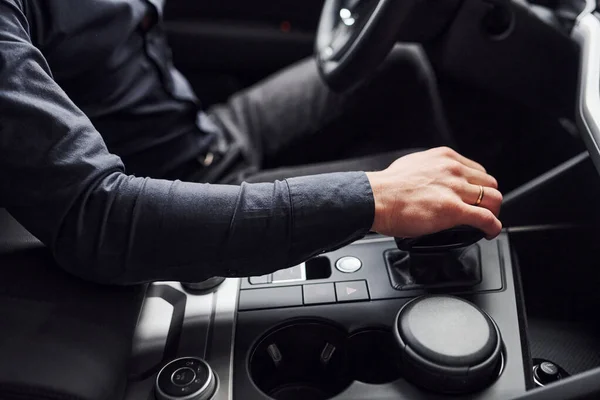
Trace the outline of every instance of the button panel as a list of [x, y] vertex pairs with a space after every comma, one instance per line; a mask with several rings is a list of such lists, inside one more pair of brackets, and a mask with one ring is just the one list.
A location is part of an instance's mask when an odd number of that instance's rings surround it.
[[366, 281], [348, 281], [346, 282], [336, 282], [335, 286], [337, 301], [340, 302], [365, 301], [370, 299], [367, 287]]
[[306, 267], [305, 263], [303, 263], [292, 267], [277, 271], [273, 273], [255, 277], [248, 278], [249, 283], [252, 285], [281, 284], [284, 283], [301, 282], [306, 280]]
[[367, 283], [365, 280], [353, 281], [329, 283], [320, 283], [268, 288], [248, 289], [240, 290], [239, 309], [241, 311], [282, 308], [287, 307], [297, 307], [305, 305], [329, 304], [339, 302], [369, 301], [370, 299]]
[[239, 304], [239, 310], [247, 310], [268, 309], [286, 307], [299, 306], [303, 306], [302, 290], [301, 286], [286, 286], [282, 287], [267, 288], [253, 289], [248, 289], [240, 291]]
[[336, 299], [334, 285], [333, 283], [322, 283], [320, 284], [312, 284], [303, 286], [303, 296], [305, 305], [323, 304], [330, 303], [335, 303]]
[[249, 283], [253, 285], [259, 285], [272, 283], [272, 275], [270, 274], [266, 275], [254, 277], [250, 277], [249, 279]]
[[281, 283], [303, 281], [306, 279], [305, 265], [301, 264], [293, 267], [277, 271], [272, 274], [272, 283]]

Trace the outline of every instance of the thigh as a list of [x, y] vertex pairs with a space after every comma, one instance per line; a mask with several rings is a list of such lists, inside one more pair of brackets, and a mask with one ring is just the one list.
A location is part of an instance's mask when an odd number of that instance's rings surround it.
[[345, 151], [354, 146], [358, 154], [412, 147], [428, 147], [441, 144], [450, 145], [433, 73], [426, 55], [420, 47], [415, 45], [400, 45], [395, 47], [376, 74], [352, 91], [342, 94], [333, 92], [321, 81], [314, 58], [306, 59], [235, 95], [225, 104], [213, 107], [209, 112], [242, 146], [251, 164], [260, 168], [265, 166], [290, 165], [340, 158], [354, 153]]
[[262, 165], [264, 159], [273, 156], [291, 144], [312, 134], [339, 117], [348, 107], [348, 96], [334, 93], [325, 86], [319, 75], [315, 60], [309, 57], [281, 71], [249, 88], [234, 95], [224, 104], [212, 107], [208, 112], [234, 139], [240, 143], [253, 163]]

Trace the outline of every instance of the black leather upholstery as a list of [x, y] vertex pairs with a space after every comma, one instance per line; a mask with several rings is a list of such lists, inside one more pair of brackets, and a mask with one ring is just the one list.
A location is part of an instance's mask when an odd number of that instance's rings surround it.
[[106, 287], [84, 282], [65, 273], [55, 264], [49, 251], [23, 228], [5, 211], [0, 208], [0, 346], [0, 400], [44, 399], [117, 400], [123, 397], [127, 375], [127, 365], [132, 345], [131, 341], [143, 299], [145, 287]]

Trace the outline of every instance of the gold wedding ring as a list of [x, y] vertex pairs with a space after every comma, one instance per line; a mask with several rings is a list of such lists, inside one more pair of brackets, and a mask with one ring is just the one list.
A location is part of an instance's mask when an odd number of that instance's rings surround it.
[[481, 203], [484, 197], [484, 187], [480, 185], [479, 186], [480, 190], [478, 198], [475, 204], [473, 205], [478, 206], [481, 204]]

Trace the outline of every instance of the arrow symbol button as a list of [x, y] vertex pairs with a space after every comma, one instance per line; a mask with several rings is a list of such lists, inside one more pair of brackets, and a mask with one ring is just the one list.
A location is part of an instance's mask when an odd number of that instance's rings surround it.
[[352, 281], [336, 282], [335, 285], [337, 301], [339, 302], [360, 301], [362, 300], [367, 301], [369, 300], [369, 294], [366, 281], [363, 280], [359, 281]]

